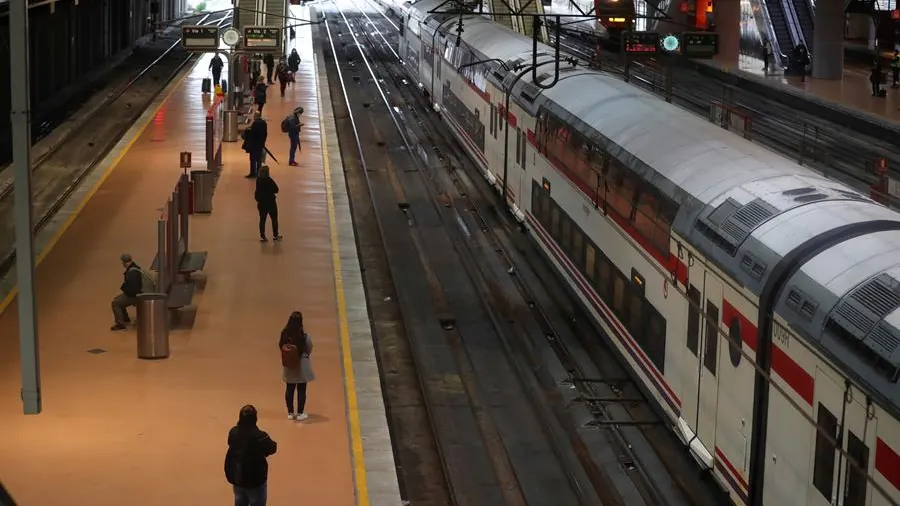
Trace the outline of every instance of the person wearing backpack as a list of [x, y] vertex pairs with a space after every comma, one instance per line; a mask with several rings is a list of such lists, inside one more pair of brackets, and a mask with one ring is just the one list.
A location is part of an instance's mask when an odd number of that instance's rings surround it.
[[241, 408], [237, 424], [228, 433], [228, 449], [225, 456], [224, 469], [226, 479], [233, 488], [235, 506], [266, 506], [267, 499], [268, 457], [277, 453], [277, 443], [265, 432], [257, 428], [258, 414], [256, 408], [251, 405], [246, 405]]
[[288, 166], [299, 166], [294, 157], [298, 149], [302, 150], [300, 143], [300, 135], [302, 124], [299, 117], [303, 112], [303, 107], [298, 107], [289, 115], [284, 118], [281, 125], [282, 132], [287, 134], [290, 142], [289, 161]]
[[283, 58], [278, 64], [276, 68], [276, 78], [279, 82], [280, 88], [280, 96], [284, 98], [287, 84], [291, 81], [291, 74], [288, 67], [286, 62]]
[[127, 311], [128, 307], [137, 305], [137, 296], [142, 293], [152, 293], [155, 289], [155, 282], [151, 276], [140, 268], [133, 260], [130, 254], [126, 253], [119, 256], [124, 268], [123, 282], [120, 288], [121, 293], [112, 300], [111, 305], [114, 318], [114, 324], [110, 329], [114, 331], [124, 330], [131, 321]]
[[[296, 311], [291, 314], [287, 323], [282, 331], [279, 341], [283, 371], [283, 379], [286, 385], [285, 394], [285, 401], [288, 413], [288, 419], [299, 421], [307, 420], [308, 416], [305, 411], [307, 396], [307, 383], [315, 379], [315, 375], [311, 366], [310, 355], [313, 348], [312, 341], [303, 328], [303, 314]], [[295, 391], [297, 399], [296, 411], [294, 405], [294, 395]]]

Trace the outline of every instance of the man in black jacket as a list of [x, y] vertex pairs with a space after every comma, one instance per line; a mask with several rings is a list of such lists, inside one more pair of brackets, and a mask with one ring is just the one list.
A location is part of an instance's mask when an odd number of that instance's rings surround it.
[[268, 464], [266, 458], [276, 453], [278, 445], [266, 433], [257, 427], [257, 409], [249, 404], [241, 408], [237, 425], [230, 430], [228, 437], [228, 448], [225, 459], [224, 468], [226, 479], [232, 485], [235, 498], [235, 506], [266, 506]]
[[113, 299], [111, 305], [115, 323], [110, 329], [116, 331], [126, 329], [125, 325], [131, 321], [126, 309], [131, 306], [136, 306], [137, 302], [137, 295], [142, 292], [143, 278], [140, 267], [134, 262], [130, 254], [125, 253], [121, 255], [120, 259], [124, 268], [123, 278], [123, 282], [120, 288], [121, 293]]
[[255, 113], [254, 120], [249, 127], [244, 132], [244, 138], [243, 149], [249, 154], [250, 170], [246, 177], [249, 178], [256, 178], [258, 173], [259, 168], [262, 164], [263, 156], [267, 140], [267, 123], [262, 118], [260, 113]]

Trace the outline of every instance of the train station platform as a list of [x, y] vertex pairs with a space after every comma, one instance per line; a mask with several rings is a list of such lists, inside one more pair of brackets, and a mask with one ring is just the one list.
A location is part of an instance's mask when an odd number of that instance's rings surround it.
[[[180, 506], [233, 503], [233, 496], [222, 469], [227, 435], [244, 403], [259, 408], [259, 424], [278, 444], [278, 453], [269, 458], [269, 505], [310, 504], [336, 506], [401, 505], [401, 501], [332, 112], [322, 56], [314, 54], [310, 26], [297, 28], [296, 46], [303, 59], [295, 83], [281, 99], [276, 86], [270, 88], [264, 116], [269, 125], [268, 147], [281, 163], [268, 163], [278, 186], [282, 242], [259, 243], [253, 180], [245, 179], [249, 164], [240, 142], [223, 143], [223, 169], [215, 191], [212, 214], [191, 216], [191, 246], [209, 253], [191, 308], [171, 335], [171, 356], [161, 360], [137, 359], [135, 329], [111, 332], [110, 302], [123, 280], [119, 254], [131, 253], [139, 265], [149, 268], [157, 246], [156, 223], [179, 175], [179, 151], [192, 151], [194, 160], [203, 159], [207, 99], [202, 96], [200, 82], [207, 75], [208, 55], [172, 83], [79, 189], [36, 244], [39, 254], [36, 284], [44, 413], [33, 416], [22, 415], [16, 303], [10, 293], [0, 308], [0, 431], [4, 434], [0, 460], [0, 479], [20, 506], [63, 504], [107, 505], [136, 504]], [[287, 419], [277, 339], [291, 311], [302, 311], [315, 348], [311, 358], [317, 379], [309, 384], [308, 419], [300, 422]], [[300, 104], [305, 109], [299, 167], [287, 166], [288, 139], [280, 130], [281, 119]], [[308, 20], [308, 7], [292, 6], [292, 16]]]

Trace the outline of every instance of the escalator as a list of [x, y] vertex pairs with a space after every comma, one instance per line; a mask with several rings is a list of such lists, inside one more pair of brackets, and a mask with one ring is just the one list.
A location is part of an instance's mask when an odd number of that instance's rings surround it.
[[810, 0], [791, 0], [804, 41], [803, 41], [811, 54], [814, 52], [813, 44], [814, 24], [814, 11]]
[[[788, 55], [795, 44], [789, 24], [789, 15], [785, 11], [783, 0], [766, 0], [765, 3], [776, 39], [779, 47], [782, 53]], [[804, 2], [807, 0], [790, 0], [793, 1]]]

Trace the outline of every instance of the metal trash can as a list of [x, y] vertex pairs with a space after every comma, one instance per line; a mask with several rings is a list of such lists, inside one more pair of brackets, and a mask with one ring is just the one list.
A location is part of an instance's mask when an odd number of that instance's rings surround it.
[[236, 142], [238, 139], [238, 129], [239, 117], [237, 109], [224, 111], [224, 124], [223, 141], [228, 142]]
[[195, 170], [191, 172], [191, 180], [193, 184], [194, 200], [194, 213], [211, 213], [212, 209], [212, 204], [214, 181], [214, 174], [208, 170]]
[[140, 359], [154, 359], [167, 358], [169, 354], [169, 332], [167, 314], [167, 293], [145, 293], [137, 295], [137, 354]]

